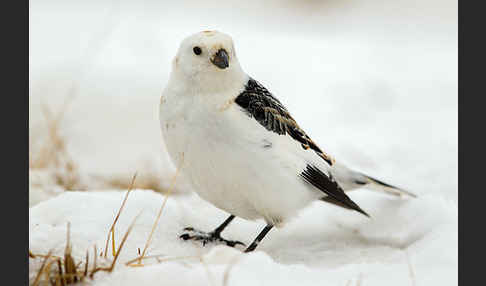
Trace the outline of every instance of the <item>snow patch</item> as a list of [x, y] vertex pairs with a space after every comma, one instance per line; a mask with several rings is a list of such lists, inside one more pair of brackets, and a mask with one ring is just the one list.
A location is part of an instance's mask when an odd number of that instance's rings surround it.
[[[130, 194], [116, 227], [116, 240], [118, 244], [134, 217], [141, 213], [120, 255], [119, 262], [111, 274], [98, 272], [90, 285], [117, 285], [152, 284], [156, 281], [173, 285], [221, 285], [225, 280], [228, 285], [314, 285], [318, 284], [343, 285], [360, 281], [365, 285], [389, 285], [392, 276], [394, 285], [425, 285], [431, 284], [457, 285], [457, 207], [454, 202], [437, 196], [426, 196], [408, 200], [398, 200], [361, 190], [352, 194], [356, 200], [365, 205], [371, 214], [372, 219], [320, 202], [314, 203], [283, 228], [272, 230], [254, 253], [244, 254], [241, 250], [213, 244], [202, 247], [199, 243], [184, 241], [178, 238], [184, 227], [190, 226], [209, 231], [219, 225], [228, 215], [205, 202], [195, 195], [179, 195], [170, 197], [160, 219], [147, 255], [162, 255], [160, 263], [153, 259], [146, 260], [146, 267], [127, 267], [124, 263], [136, 257], [138, 248], [143, 249], [158, 210], [164, 199], [164, 195], [146, 190], [134, 190]], [[29, 214], [30, 251], [37, 254], [54, 250], [54, 255], [62, 255], [65, 246], [67, 221], [71, 223], [71, 238], [75, 260], [83, 261], [87, 249], [92, 250], [95, 243], [99, 250], [104, 247], [107, 233], [126, 192], [116, 191], [96, 192], [66, 192], [52, 199], [40, 203], [30, 209]], [[226, 238], [239, 240], [249, 244], [263, 227], [263, 222], [251, 222], [236, 218], [222, 234]], [[30, 259], [31, 278], [35, 275], [40, 263], [39, 259]]]

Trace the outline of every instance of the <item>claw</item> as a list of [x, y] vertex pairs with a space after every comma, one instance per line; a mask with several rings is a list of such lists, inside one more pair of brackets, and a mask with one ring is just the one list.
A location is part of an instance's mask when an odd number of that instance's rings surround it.
[[223, 238], [218, 234], [220, 233], [210, 232], [208, 233], [197, 230], [192, 227], [187, 227], [182, 230], [186, 231], [193, 232], [193, 234], [185, 233], [182, 234], [178, 237], [184, 240], [190, 240], [201, 241], [202, 245], [205, 246], [209, 243], [211, 242], [222, 243], [226, 244], [227, 246], [234, 247], [239, 244], [240, 245], [245, 246], [245, 244], [239, 241], [235, 241], [227, 240]]
[[245, 244], [239, 241], [231, 241], [225, 240], [226, 244], [231, 247], [233, 247], [238, 244], [243, 245], [241, 246], [246, 246]]

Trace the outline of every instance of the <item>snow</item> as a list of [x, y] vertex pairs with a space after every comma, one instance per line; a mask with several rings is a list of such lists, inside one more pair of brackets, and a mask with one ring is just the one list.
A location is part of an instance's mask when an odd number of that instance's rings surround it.
[[[157, 263], [153, 260], [147, 260], [147, 266], [134, 268], [124, 266], [125, 262], [137, 257], [137, 248], [143, 249], [158, 210], [164, 199], [163, 195], [148, 190], [136, 190], [131, 192], [116, 227], [116, 243], [120, 242], [123, 235], [136, 215], [141, 213], [120, 255], [119, 262], [113, 274], [97, 273], [94, 280], [90, 282], [94, 285], [131, 285], [142, 282], [150, 284], [156, 281], [165, 281], [175, 285], [221, 285], [226, 269], [232, 267], [227, 285], [295, 285], [297, 281], [301, 285], [344, 285], [349, 281], [361, 279], [364, 285], [389, 285], [391, 278], [395, 285], [457, 285], [457, 235], [453, 235], [457, 228], [457, 208], [452, 201], [428, 195], [416, 199], [398, 200], [363, 190], [355, 193], [354, 198], [369, 209], [372, 219], [322, 203], [316, 203], [306, 209], [295, 219], [283, 228], [272, 230], [259, 246], [255, 253], [245, 254], [238, 250], [220, 245], [209, 245], [202, 247], [199, 243], [183, 241], [177, 237], [184, 227], [191, 226], [204, 230], [211, 230], [222, 222], [228, 215], [193, 195], [181, 195], [170, 197], [164, 209], [147, 255], [163, 255], [167, 257], [193, 257]], [[38, 204], [30, 209], [30, 250], [34, 253], [45, 253], [54, 248], [54, 255], [62, 255], [65, 246], [67, 221], [71, 223], [71, 238], [75, 261], [82, 261], [88, 248], [91, 252], [94, 244], [100, 249], [104, 247], [109, 228], [125, 196], [125, 192], [66, 192], [52, 199]], [[251, 222], [236, 218], [222, 234], [226, 238], [239, 240], [249, 244], [264, 226], [263, 222]], [[40, 260], [30, 259], [31, 269], [39, 267]]]
[[[51, 248], [58, 255], [64, 251], [67, 221], [71, 223], [73, 250], [76, 261], [84, 260], [85, 250], [104, 246], [108, 229], [121, 203], [126, 189], [103, 190], [98, 180], [127, 182], [138, 171], [137, 182], [154, 179], [167, 189], [175, 169], [168, 158], [159, 130], [158, 101], [170, 71], [170, 63], [181, 40], [189, 34], [206, 29], [217, 29], [233, 36], [239, 59], [245, 71], [265, 85], [286, 105], [303, 129], [327, 152], [353, 168], [416, 193], [419, 197], [413, 200], [399, 200], [365, 190], [349, 193], [370, 214], [372, 219], [322, 203], [313, 204], [282, 229], [272, 230], [254, 253], [248, 254], [223, 246], [202, 246], [177, 239], [182, 228], [188, 226], [210, 231], [228, 216], [190, 193], [192, 189], [180, 177], [162, 215], [149, 250], [149, 255], [186, 256], [202, 257], [160, 262], [147, 259], [147, 266], [134, 268], [124, 266], [124, 262], [136, 257], [138, 247], [142, 250], [164, 196], [148, 190], [133, 190], [117, 225], [116, 238], [118, 243], [135, 215], [142, 211], [112, 274], [97, 273], [92, 285], [123, 285], [164, 283], [174, 285], [221, 285], [226, 274], [228, 285], [307, 285], [444, 285], [457, 285], [457, 196], [458, 192], [457, 105], [457, 1], [378, 1], [266, 1], [263, 7], [261, 1], [226, 1], [224, 6], [218, 1], [178, 1], [173, 4], [145, 1], [144, 5], [115, 1], [82, 2], [64, 1], [31, 1], [29, 23], [29, 131], [32, 154], [42, 148], [47, 133], [41, 107], [44, 101], [56, 112], [69, 94], [73, 95], [60, 126], [67, 150], [78, 168], [85, 192], [74, 192], [58, 185], [53, 170], [29, 170], [30, 248], [32, 252], [46, 254]], [[264, 226], [262, 222], [250, 222], [237, 218], [223, 234], [227, 238], [250, 242]], [[40, 259], [29, 259], [31, 280], [40, 265]]]

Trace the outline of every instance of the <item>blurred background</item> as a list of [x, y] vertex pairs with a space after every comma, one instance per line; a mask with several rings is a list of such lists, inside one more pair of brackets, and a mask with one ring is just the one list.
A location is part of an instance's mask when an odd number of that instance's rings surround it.
[[[168, 79], [171, 61], [181, 40], [191, 34], [204, 30], [219, 30], [232, 36], [243, 69], [273, 92], [287, 107], [302, 127], [320, 146], [339, 160], [354, 168], [417, 193], [438, 193], [457, 202], [457, 59], [457, 1], [445, 0], [379, 0], [195, 1], [65, 1], [31, 0], [29, 12], [29, 78], [30, 206], [66, 190], [122, 189], [127, 187], [134, 173], [138, 172], [136, 187], [165, 191], [175, 170], [166, 153], [159, 128], [158, 109], [160, 94]], [[182, 179], [177, 186], [178, 192], [191, 191]]]

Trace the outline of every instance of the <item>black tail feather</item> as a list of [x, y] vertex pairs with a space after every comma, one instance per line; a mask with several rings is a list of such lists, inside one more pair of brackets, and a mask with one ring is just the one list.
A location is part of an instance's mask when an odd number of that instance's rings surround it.
[[331, 175], [327, 175], [315, 166], [308, 164], [305, 170], [300, 174], [303, 179], [326, 194], [328, 195], [323, 200], [334, 204], [340, 206], [360, 212], [364, 215], [369, 217], [369, 215], [364, 211], [354, 202], [345, 194], [343, 190], [333, 178]]
[[383, 192], [397, 196], [407, 195], [411, 197], [416, 198], [417, 196], [415, 194], [389, 184], [374, 178], [363, 174], [369, 181], [371, 183], [367, 185], [369, 185], [371, 189]]

